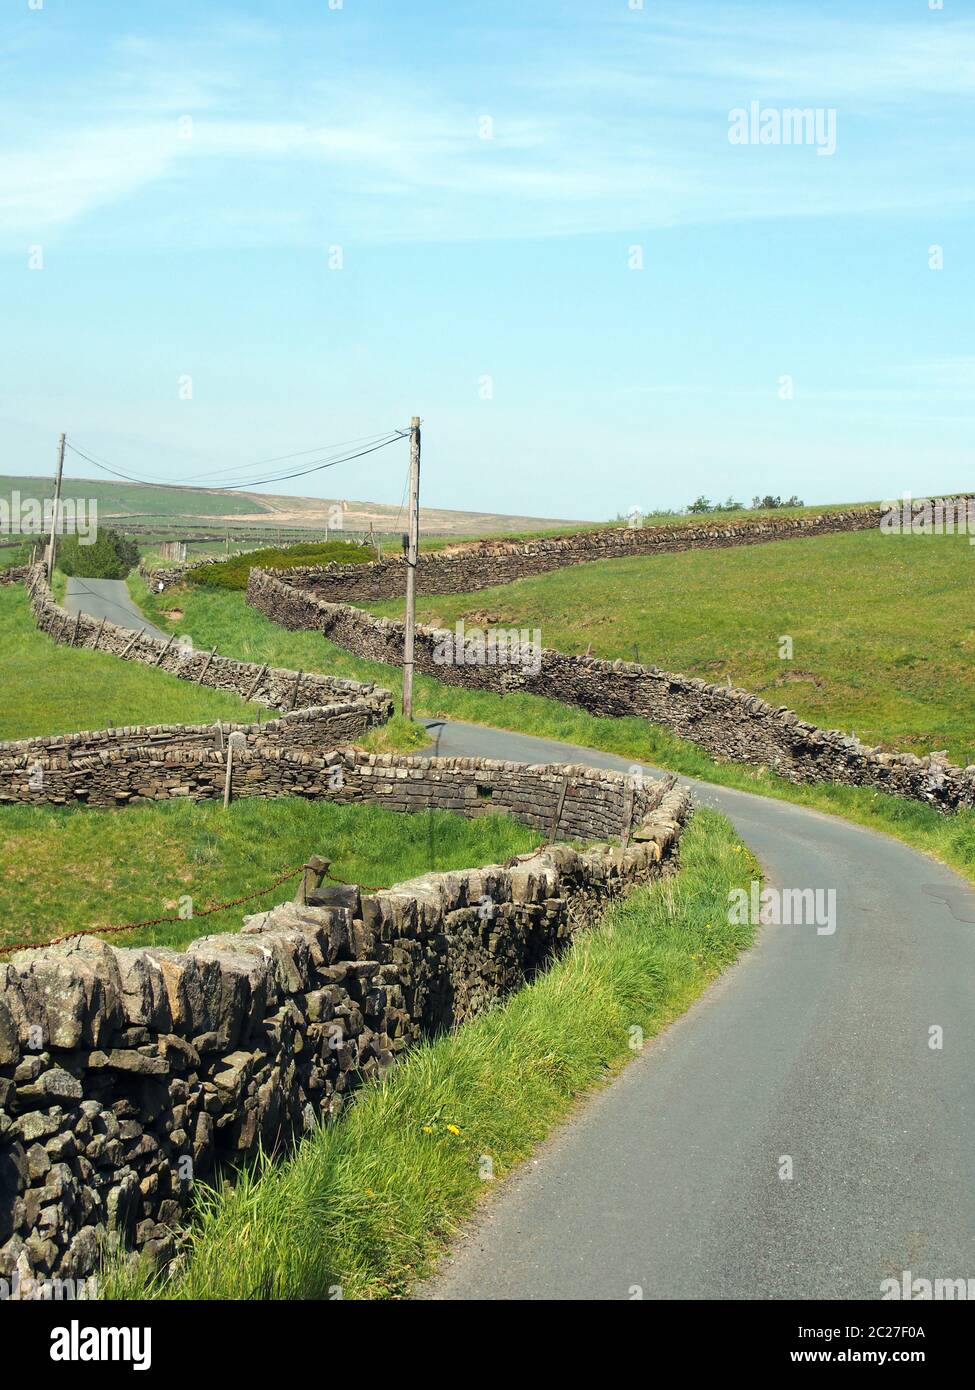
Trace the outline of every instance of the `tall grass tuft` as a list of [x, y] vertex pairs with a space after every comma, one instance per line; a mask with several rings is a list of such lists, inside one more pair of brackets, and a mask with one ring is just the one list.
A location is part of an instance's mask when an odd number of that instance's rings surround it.
[[728, 891], [758, 875], [757, 867], [722, 817], [702, 809], [684, 833], [680, 874], [614, 903], [597, 929], [577, 935], [572, 947], [543, 975], [483, 1017], [417, 1049], [379, 1084], [364, 1087], [342, 1118], [305, 1138], [288, 1162], [257, 1164], [230, 1189], [203, 1191], [182, 1269], [167, 1281], [129, 1268], [108, 1274], [106, 1296], [185, 1299], [370, 1299], [404, 1296], [418, 1277], [429, 1271], [490, 1184], [481, 1177], [487, 1157], [499, 1179], [527, 1156], [584, 1094], [630, 1059], [634, 1028], [649, 1039], [684, 1009], [750, 940], [751, 928], [728, 924]]

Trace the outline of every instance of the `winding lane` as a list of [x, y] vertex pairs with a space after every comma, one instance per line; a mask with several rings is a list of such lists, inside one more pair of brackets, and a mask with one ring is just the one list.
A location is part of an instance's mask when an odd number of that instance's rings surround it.
[[[953, 872], [891, 838], [789, 803], [685, 779], [697, 800], [727, 815], [776, 888], [836, 889], [836, 931], [830, 936], [808, 926], [764, 926], [754, 946], [684, 1015], [593, 1098], [489, 1198], [437, 1275], [414, 1292], [422, 1299], [524, 1300], [879, 1298], [884, 1278], [975, 1278], [975, 1050], [975, 891]], [[567, 761], [619, 770], [632, 765], [611, 755], [476, 725], [431, 723], [441, 753], [527, 761]], [[931, 1028], [943, 1029], [943, 1048], [931, 1048]], [[792, 1159], [792, 1179], [779, 1177], [784, 1157]]]
[[73, 577], [68, 577], [64, 602], [65, 610], [72, 615], [79, 612], [99, 620], [103, 618], [122, 627], [138, 630], [143, 629], [147, 636], [165, 640], [170, 636], [151, 623], [143, 614], [130, 595], [124, 580]]
[[[528, 1300], [878, 1298], [887, 1278], [975, 1278], [975, 1017], [975, 891], [953, 872], [885, 835], [791, 804], [683, 778], [697, 801], [723, 812], [758, 858], [772, 887], [836, 891], [836, 931], [820, 935], [814, 927], [762, 927], [753, 948], [612, 1082], [593, 1096], [486, 1202], [436, 1276], [414, 1292], [421, 1299]], [[474, 725], [435, 721], [429, 725], [440, 753], [628, 769], [625, 759], [571, 745]], [[145, 621], [119, 581], [71, 581], [65, 606], [136, 626]], [[931, 1048], [931, 1029], [943, 1030], [943, 1047]], [[779, 1176], [788, 1157], [793, 1177]]]

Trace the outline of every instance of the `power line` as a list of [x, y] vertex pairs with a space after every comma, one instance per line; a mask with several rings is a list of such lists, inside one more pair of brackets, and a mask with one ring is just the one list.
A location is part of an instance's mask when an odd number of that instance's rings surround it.
[[[408, 436], [408, 431], [394, 430], [382, 436], [367, 436], [362, 438], [376, 441], [364, 448], [332, 458], [318, 459], [314, 463], [296, 470], [255, 479], [247, 479], [241, 482], [220, 484], [220, 491], [243, 490], [305, 476], [370, 454]], [[163, 486], [173, 486], [173, 480], [141, 477], [113, 467], [80, 448], [69, 440], [66, 445], [73, 453], [107, 474], [136, 484]], [[300, 457], [304, 454], [320, 452], [317, 449], [295, 454], [280, 456], [278, 460], [266, 460], [267, 463]], [[241, 467], [261, 467], [261, 461]], [[195, 476], [197, 480], [214, 475], [202, 474]], [[241, 469], [229, 469], [225, 471], [239, 472]]]
[[[393, 431], [384, 431], [343, 441], [337, 442], [290, 454], [262, 459], [249, 464], [232, 465], [226, 468], [211, 470], [201, 473], [196, 473], [169, 480], [170, 483], [181, 484], [190, 482], [200, 484], [205, 479], [223, 476], [229, 473], [239, 475], [249, 470], [314, 454], [323, 455], [334, 449], [340, 449], [363, 443], [373, 443], [385, 439]], [[88, 460], [94, 462], [97, 462], [93, 457]]]
[[[366, 454], [404, 437], [406, 432], [392, 431], [383, 436], [370, 436], [364, 437], [376, 441], [368, 448], [335, 457], [316, 460], [313, 464], [291, 472], [277, 473], [266, 478], [250, 479], [235, 483], [221, 485], [223, 490], [237, 490], [305, 475]], [[127, 481], [149, 485], [172, 486], [174, 479], [148, 478], [116, 468], [69, 441], [68, 446], [76, 454], [104, 472]], [[194, 480], [211, 476], [207, 474], [194, 475]], [[242, 467], [255, 467], [259, 464], [242, 465]], [[315, 453], [321, 450], [309, 450], [304, 453]], [[296, 454], [281, 458], [298, 457], [302, 455]], [[225, 471], [239, 472], [239, 469], [229, 469]]]

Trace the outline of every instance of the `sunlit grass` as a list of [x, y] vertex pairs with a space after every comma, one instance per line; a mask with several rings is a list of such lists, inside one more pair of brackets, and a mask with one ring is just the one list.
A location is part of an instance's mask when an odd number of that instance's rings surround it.
[[[853, 731], [866, 743], [921, 754], [946, 748], [952, 761], [964, 764], [975, 759], [975, 619], [971, 603], [975, 555], [965, 536], [884, 536], [875, 530], [762, 545], [595, 562], [464, 595], [419, 597], [418, 621], [451, 627], [461, 617], [469, 623], [540, 628], [544, 646], [571, 653], [635, 660], [717, 683], [726, 679], [825, 728]], [[389, 617], [402, 614], [401, 601], [364, 606]], [[791, 638], [791, 657], [781, 657], [783, 638]]]
[[199, 686], [137, 662], [122, 661], [115, 655], [57, 644], [35, 627], [23, 586], [0, 586], [0, 641], [4, 650], [3, 699], [0, 703], [0, 739], [16, 739], [121, 726], [166, 723], [211, 723], [218, 719], [240, 722], [257, 720], [259, 707], [230, 694]]
[[[448, 685], [418, 673], [415, 683], [416, 708], [419, 713], [508, 729], [611, 753], [631, 761], [655, 765], [711, 782], [771, 796], [835, 814], [889, 834], [940, 859], [975, 881], [975, 813], [966, 810], [947, 817], [920, 803], [864, 789], [826, 783], [797, 787], [763, 768], [716, 761], [699, 748], [640, 718], [601, 718], [557, 701], [523, 694], [495, 695]], [[275, 663], [380, 683], [400, 698], [401, 674], [398, 668], [359, 659], [312, 632], [287, 632], [247, 605], [242, 595], [205, 591], [188, 597], [186, 611], [201, 642], [220, 642], [226, 651], [236, 642], [250, 660], [270, 660]], [[794, 543], [802, 547], [820, 545], [819, 540]], [[148, 596], [154, 622], [161, 619]], [[581, 574], [588, 566], [567, 573]]]
[[757, 876], [758, 869], [723, 817], [701, 810], [682, 836], [680, 875], [635, 893], [610, 908], [599, 928], [578, 934], [570, 950], [543, 975], [482, 1018], [412, 1052], [382, 1083], [364, 1087], [343, 1118], [303, 1140], [291, 1160], [247, 1172], [231, 1191], [203, 1193], [185, 1267], [170, 1283], [152, 1282], [131, 1269], [106, 1281], [107, 1296], [187, 1299], [370, 1299], [401, 1296], [432, 1263], [491, 1184], [482, 1178], [487, 1157], [498, 1180], [527, 1155], [571, 1109], [577, 1098], [633, 1057], [633, 1039], [650, 1039], [683, 1010], [750, 941], [752, 928], [728, 924], [728, 892]]
[[[316, 854], [332, 860], [332, 872], [347, 881], [382, 887], [426, 872], [501, 862], [538, 844], [540, 836], [506, 816], [496, 815], [470, 820], [444, 810], [405, 815], [372, 805], [350, 806], [293, 798], [243, 798], [225, 810], [220, 802], [173, 801], [121, 810], [80, 807], [20, 806], [0, 808], [0, 943], [37, 944], [72, 932], [178, 915], [185, 899], [192, 899], [193, 912], [264, 889], [278, 876]], [[114, 936], [116, 944], [181, 946], [200, 935], [239, 929], [244, 916], [295, 896], [297, 877], [239, 907]]]

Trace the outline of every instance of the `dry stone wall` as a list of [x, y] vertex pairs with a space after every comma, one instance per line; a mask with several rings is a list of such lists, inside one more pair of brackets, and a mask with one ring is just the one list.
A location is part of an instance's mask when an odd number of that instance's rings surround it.
[[63, 805], [119, 806], [178, 798], [206, 799], [223, 795], [231, 736], [235, 738], [230, 771], [232, 796], [317, 795], [323, 751], [356, 741], [378, 718], [355, 701], [299, 711], [265, 723], [129, 727], [0, 743], [0, 805], [17, 803]]
[[[543, 777], [535, 767], [527, 773], [517, 764], [370, 755], [354, 749], [311, 750], [291, 747], [267, 725], [245, 728], [250, 740], [234, 749], [230, 773], [231, 798], [297, 796], [349, 804], [375, 801], [393, 810], [407, 811], [432, 807], [476, 815], [502, 809], [549, 836], [559, 833], [581, 839], [617, 834], [622, 810], [620, 781], [596, 783], [571, 766], [561, 773]], [[39, 751], [0, 761], [0, 802], [118, 807], [172, 799], [206, 800], [224, 796], [228, 754], [206, 741], [193, 745], [169, 746], [158, 752], [145, 743], [108, 745], [98, 752], [57, 749], [47, 757]], [[200, 733], [212, 741], [215, 731], [205, 728]], [[635, 793], [635, 809], [640, 810], [640, 793]]]
[[620, 834], [635, 820], [628, 846], [555, 844], [502, 865], [426, 876], [378, 892], [333, 884], [246, 920], [239, 934], [203, 937], [184, 951], [122, 948], [90, 937], [19, 955], [0, 969], [0, 1277], [34, 1289], [50, 1278], [83, 1280], [95, 1268], [106, 1243], [164, 1260], [172, 1256], [195, 1182], [300, 1135], [338, 1112], [352, 1087], [382, 1072], [417, 1041], [475, 1016], [533, 977], [618, 894], [674, 869], [681, 830], [691, 809], [686, 793], [655, 783], [635, 787], [619, 774], [463, 760], [372, 759], [373, 785], [383, 784], [388, 805], [454, 804], [475, 814], [484, 814], [483, 787], [506, 793], [494, 802], [540, 825], [559, 804], [575, 807], [562, 826], [601, 826]]
[[[418, 562], [417, 591], [422, 595], [467, 593], [562, 568], [603, 559], [657, 554], [703, 548], [712, 549], [876, 528], [885, 512], [881, 507], [868, 507], [829, 512], [807, 517], [765, 517], [735, 522], [636, 527], [611, 527], [519, 542], [496, 540], [467, 543], [434, 552], [421, 552]], [[296, 581], [319, 597], [336, 602], [359, 603], [401, 597], [405, 590], [405, 557], [397, 555], [366, 565], [334, 564], [293, 569]], [[199, 565], [173, 569], [142, 569], [146, 580], [159, 592], [182, 582], [188, 569]]]
[[[138, 573], [157, 594], [184, 582], [187, 574], [225, 560], [252, 553], [256, 547], [252, 545], [247, 548], [239, 547], [226, 553], [204, 556], [192, 561], [174, 565], [152, 567], [143, 561], [139, 563]], [[272, 533], [262, 539], [267, 546], [279, 550], [323, 539], [309, 532], [306, 538], [298, 539], [277, 539]], [[222, 537], [197, 537], [198, 540], [218, 539]]]
[[80, 648], [95, 648], [127, 660], [140, 662], [187, 681], [230, 692], [282, 713], [315, 706], [316, 710], [334, 704], [360, 703], [369, 724], [386, 722], [392, 710], [389, 692], [373, 685], [318, 674], [275, 668], [225, 657], [202, 650], [182, 650], [176, 637], [166, 642], [83, 614], [71, 615], [57, 604], [46, 582], [43, 567], [31, 567], [25, 580], [36, 625], [59, 643]]
[[[956, 767], [936, 753], [924, 758], [867, 747], [854, 737], [809, 724], [785, 707], [776, 707], [745, 691], [711, 684], [635, 663], [571, 656], [543, 649], [536, 671], [514, 665], [440, 663], [437, 656], [447, 633], [423, 626], [417, 628], [415, 654], [418, 669], [444, 682], [504, 694], [516, 690], [574, 704], [596, 715], [610, 717], [639, 716], [699, 745], [717, 758], [765, 766], [793, 782], [834, 781], [921, 800], [945, 812], [975, 805], [975, 766]], [[399, 621], [375, 617], [353, 607], [327, 602], [305, 588], [296, 571], [251, 571], [247, 600], [273, 621], [291, 629], [312, 629], [363, 658], [395, 665], [402, 664], [404, 629]]]
[[[662, 526], [608, 528], [522, 542], [483, 541], [419, 555], [416, 588], [421, 596], [471, 592], [566, 567], [606, 559], [756, 544], [879, 527], [883, 508], [864, 508], [824, 513], [807, 517], [772, 517], [734, 522]], [[297, 585], [325, 600], [353, 604], [401, 597], [405, 591], [405, 560], [400, 554], [368, 565], [340, 565], [295, 568], [289, 571]], [[163, 580], [164, 571], [153, 574], [153, 580]]]
[[17, 802], [111, 806], [180, 796], [197, 798], [223, 794], [229, 740], [234, 735], [236, 770], [233, 795], [286, 795], [293, 784], [311, 781], [303, 759], [360, 739], [371, 728], [385, 723], [394, 711], [389, 692], [375, 685], [241, 662], [203, 652], [182, 653], [158, 639], [143, 637], [113, 624], [68, 614], [55, 603], [41, 570], [35, 567], [27, 576], [33, 612], [39, 628], [63, 644], [93, 648], [156, 667], [178, 677], [228, 691], [283, 712], [267, 722], [136, 726], [0, 742], [0, 804]]

